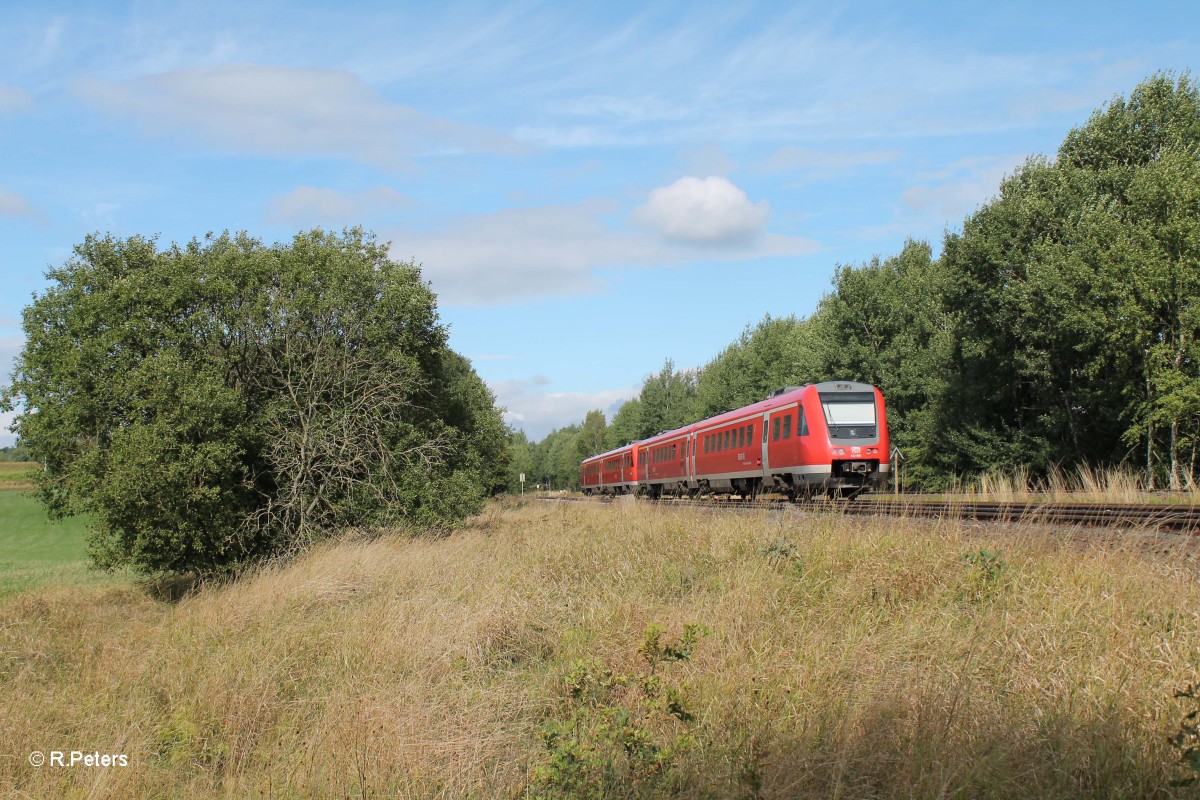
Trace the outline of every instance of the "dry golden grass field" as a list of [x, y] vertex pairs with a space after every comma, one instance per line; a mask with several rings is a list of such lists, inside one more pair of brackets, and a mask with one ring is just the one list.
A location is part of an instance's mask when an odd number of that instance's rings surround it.
[[[177, 602], [161, 600], [137, 585], [42, 587], [0, 598], [0, 796], [39, 798], [346, 797], [1044, 798], [1193, 796], [1171, 784], [1190, 775], [1169, 740], [1195, 705], [1174, 693], [1200, 677], [1200, 589], [1197, 551], [1190, 540], [1051, 533], [925, 521], [775, 513], [735, 515], [622, 502], [603, 504], [499, 503], [445, 539], [380, 538], [331, 544], [228, 585], [205, 587]], [[125, 755], [128, 766], [31, 766], [29, 755], [53, 751]]]
[[0, 462], [0, 490], [8, 490], [27, 489], [33, 486], [33, 473], [40, 466], [36, 463], [26, 462]]

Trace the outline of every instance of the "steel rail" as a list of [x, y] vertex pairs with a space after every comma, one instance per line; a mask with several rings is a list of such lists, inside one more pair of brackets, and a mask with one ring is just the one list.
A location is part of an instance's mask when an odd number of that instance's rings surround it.
[[[1177, 504], [1116, 504], [998, 501], [983, 501], [964, 499], [936, 500], [896, 500], [865, 498], [852, 501], [840, 500], [817, 500], [792, 503], [783, 498], [772, 499], [661, 498], [649, 501], [657, 504], [744, 511], [794, 509], [804, 511], [827, 511], [847, 514], [970, 520], [984, 522], [1001, 522], [1021, 524], [1066, 525], [1107, 528], [1126, 528], [1200, 534], [1200, 506]], [[600, 498], [609, 502], [613, 498]]]

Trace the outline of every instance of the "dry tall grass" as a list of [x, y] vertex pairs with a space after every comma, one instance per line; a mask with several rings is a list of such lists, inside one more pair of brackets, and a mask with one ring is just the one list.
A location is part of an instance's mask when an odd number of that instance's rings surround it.
[[[1200, 595], [1192, 545], [1183, 540], [1058, 540], [1041, 535], [983, 534], [949, 523], [793, 514], [733, 515], [626, 504], [533, 504], [490, 511], [447, 539], [357, 541], [323, 547], [292, 563], [167, 604], [131, 587], [18, 594], [0, 604], [0, 792], [15, 797], [520, 797], [547, 753], [538, 735], [547, 721], [569, 715], [561, 678], [578, 659], [592, 659], [620, 673], [638, 670], [638, 646], [651, 622], [677, 633], [689, 621], [712, 628], [689, 661], [670, 665], [669, 680], [685, 687], [695, 744], [673, 761], [670, 786], [687, 797], [1170, 797], [1178, 769], [1168, 741], [1186, 710], [1172, 692], [1200, 675]], [[32, 767], [26, 759], [36, 749], [128, 754], [126, 768]]]
[[991, 501], [1123, 503], [1136, 504], [1160, 502], [1200, 504], [1200, 485], [1189, 482], [1183, 489], [1171, 492], [1151, 491], [1147, 489], [1148, 482], [1145, 475], [1118, 468], [1098, 468], [1082, 465], [1072, 470], [1053, 468], [1045, 478], [1033, 479], [1027, 469], [1021, 468], [1008, 472], [986, 472], [969, 481], [961, 481], [953, 489], [952, 495], [973, 499]]

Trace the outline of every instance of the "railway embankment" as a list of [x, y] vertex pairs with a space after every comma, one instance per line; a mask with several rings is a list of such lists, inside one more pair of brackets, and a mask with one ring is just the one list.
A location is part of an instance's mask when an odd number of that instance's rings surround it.
[[[1175, 693], [1200, 678], [1200, 597], [1195, 539], [1178, 536], [1151, 550], [1112, 536], [1069, 542], [1041, 534], [981, 529], [956, 520], [716, 512], [638, 503], [524, 503], [497, 505], [446, 537], [363, 537], [317, 547], [299, 559], [167, 603], [138, 586], [38, 587], [0, 599], [0, 793], [16, 796], [190, 796], [634, 797], [668, 795], [738, 797], [1170, 797], [1190, 791], [1171, 782], [1192, 777], [1170, 740], [1195, 704]], [[125, 754], [123, 767], [32, 767], [28, 756], [49, 749]]]

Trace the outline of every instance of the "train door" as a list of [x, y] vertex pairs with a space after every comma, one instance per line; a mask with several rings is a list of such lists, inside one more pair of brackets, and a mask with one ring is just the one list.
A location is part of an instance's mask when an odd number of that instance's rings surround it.
[[777, 472], [797, 465], [799, 461], [798, 456], [799, 430], [796, 426], [796, 404], [770, 412], [768, 425], [764, 425], [768, 440], [764, 447], [769, 451], [772, 470]]
[[696, 433], [688, 433], [688, 488], [692, 489], [696, 488]]
[[763, 413], [761, 421], [762, 436], [761, 439], [761, 461], [764, 478], [769, 477], [771, 470], [771, 463], [769, 457], [768, 447], [769, 439], [769, 421], [770, 411]]

